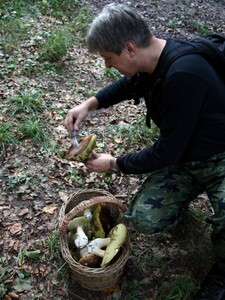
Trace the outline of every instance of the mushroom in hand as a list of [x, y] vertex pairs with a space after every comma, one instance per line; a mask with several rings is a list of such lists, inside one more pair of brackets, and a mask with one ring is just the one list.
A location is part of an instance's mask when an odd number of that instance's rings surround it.
[[81, 162], [85, 161], [89, 156], [95, 147], [96, 145], [96, 135], [92, 134], [87, 136], [80, 142], [80, 143], [79, 147], [75, 147], [71, 146], [65, 155], [65, 158], [68, 160], [76, 161]]

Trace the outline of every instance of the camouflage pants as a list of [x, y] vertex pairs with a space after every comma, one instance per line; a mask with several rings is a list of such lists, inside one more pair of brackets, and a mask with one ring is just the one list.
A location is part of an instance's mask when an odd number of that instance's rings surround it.
[[146, 234], [150, 234], [173, 229], [181, 222], [183, 214], [187, 209], [190, 202], [204, 191], [206, 191], [214, 211], [213, 215], [207, 217], [206, 221], [212, 224], [213, 231], [212, 234], [212, 240], [216, 254], [221, 265], [225, 267], [225, 152], [221, 154], [213, 156], [209, 159], [202, 161], [191, 162], [173, 165], [150, 174], [145, 181], [131, 202], [128, 210], [125, 215], [133, 224], [136, 229], [141, 232]]

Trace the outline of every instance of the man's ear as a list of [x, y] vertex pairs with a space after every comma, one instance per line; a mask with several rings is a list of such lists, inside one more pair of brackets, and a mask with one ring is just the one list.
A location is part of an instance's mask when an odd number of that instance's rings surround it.
[[133, 41], [130, 41], [126, 42], [126, 43], [125, 47], [129, 54], [132, 59], [135, 55], [136, 53], [136, 45]]

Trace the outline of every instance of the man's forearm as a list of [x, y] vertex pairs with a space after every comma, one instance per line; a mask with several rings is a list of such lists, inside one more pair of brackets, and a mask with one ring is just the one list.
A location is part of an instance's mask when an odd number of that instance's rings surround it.
[[94, 96], [91, 97], [84, 102], [88, 110], [89, 111], [93, 110], [97, 110], [99, 106], [99, 103], [96, 97]]

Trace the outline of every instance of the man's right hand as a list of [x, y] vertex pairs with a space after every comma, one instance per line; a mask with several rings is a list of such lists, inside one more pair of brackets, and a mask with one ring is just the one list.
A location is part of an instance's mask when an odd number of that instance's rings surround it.
[[94, 97], [92, 97], [90, 98], [81, 104], [76, 106], [68, 111], [65, 121], [65, 127], [70, 131], [79, 130], [79, 125], [82, 120], [84, 120], [90, 110], [94, 110], [98, 108], [98, 100]]

